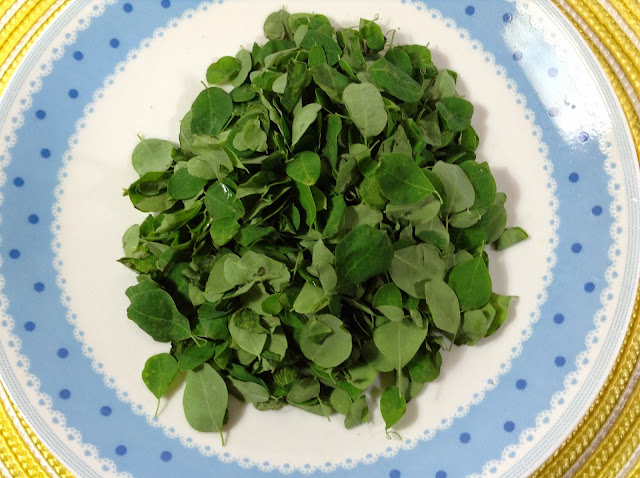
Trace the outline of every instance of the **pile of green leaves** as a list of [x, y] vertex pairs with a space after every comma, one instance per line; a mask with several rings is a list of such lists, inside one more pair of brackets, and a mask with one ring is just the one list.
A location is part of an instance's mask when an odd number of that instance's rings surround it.
[[169, 352], [149, 358], [141, 377], [159, 400], [181, 371], [187, 373], [183, 401], [186, 418], [195, 430], [221, 432], [227, 416], [228, 393], [265, 411], [289, 405], [319, 415], [342, 414], [347, 429], [370, 420], [365, 390], [383, 373], [380, 409], [388, 430], [404, 415], [407, 403], [440, 374], [443, 347], [472, 344], [494, 333], [507, 317], [511, 298], [493, 292], [485, 247], [490, 244], [501, 250], [527, 237], [520, 228], [506, 228], [505, 194], [498, 193], [488, 164], [475, 162], [478, 138], [471, 124], [473, 105], [456, 93], [456, 72], [436, 69], [427, 46], [390, 44], [376, 21], [360, 20], [359, 28], [336, 29], [324, 15], [277, 11], [268, 17], [263, 28], [268, 42], [220, 59], [207, 70], [207, 80], [212, 85], [200, 93], [180, 125], [180, 147], [160, 139], [143, 139], [133, 153], [132, 163], [140, 178], [125, 191], [137, 209], [153, 214], [124, 233], [125, 258], [119, 261], [137, 273], [139, 284], [128, 289], [130, 319], [157, 341], [172, 343]]

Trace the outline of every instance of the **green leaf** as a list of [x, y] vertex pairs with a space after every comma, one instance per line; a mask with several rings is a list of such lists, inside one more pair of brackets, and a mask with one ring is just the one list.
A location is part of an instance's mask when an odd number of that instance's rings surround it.
[[295, 183], [299, 193], [299, 198], [300, 204], [305, 211], [306, 215], [306, 224], [310, 229], [316, 221], [317, 210], [316, 205], [310, 187], [306, 185], [299, 183]]
[[352, 401], [347, 392], [339, 388], [335, 388], [332, 392], [330, 396], [330, 400], [331, 404], [336, 411], [344, 415], [348, 415], [352, 405]]
[[430, 100], [434, 101], [438, 101], [444, 98], [452, 97], [456, 97], [456, 81], [455, 79], [448, 70], [442, 70], [437, 76], [434, 81], [432, 86], [427, 90], [427, 94]]
[[524, 240], [529, 237], [527, 233], [522, 229], [517, 227], [505, 229], [504, 231], [497, 240], [496, 245], [496, 250], [503, 250]]
[[379, 135], [387, 125], [387, 114], [381, 94], [373, 85], [366, 83], [353, 83], [346, 87], [342, 94], [342, 100], [347, 108], [351, 118], [360, 131], [363, 137], [367, 138]]
[[369, 411], [366, 399], [364, 396], [360, 396], [355, 400], [351, 406], [347, 415], [344, 422], [345, 428], [350, 429], [362, 423], [367, 423], [369, 420]]
[[332, 99], [335, 101], [341, 101], [343, 93], [345, 90], [351, 83], [349, 79], [327, 64], [325, 63], [313, 67], [311, 70], [314, 82]]
[[178, 373], [178, 364], [173, 356], [167, 353], [162, 353], [150, 357], [146, 362], [142, 374], [142, 379], [149, 390], [153, 393], [159, 400], [169, 388]]
[[331, 315], [324, 314], [315, 317], [309, 320], [302, 329], [300, 335], [300, 348], [304, 355], [319, 366], [325, 368], [331, 368], [336, 367], [342, 363], [350, 356], [352, 349], [352, 339], [351, 335], [344, 327], [343, 321]]
[[496, 194], [496, 183], [486, 163], [479, 164], [474, 161], [464, 161], [460, 166], [472, 183], [475, 194], [475, 200], [473, 207], [475, 210], [483, 212], [489, 208], [493, 204]]
[[318, 113], [323, 107], [317, 103], [312, 103], [303, 107], [295, 113], [292, 126], [292, 141], [291, 146], [294, 147], [302, 137], [309, 127], [312, 124], [316, 121]]
[[208, 84], [219, 85], [226, 83], [241, 70], [242, 64], [235, 58], [228, 56], [223, 56], [216, 62], [210, 65], [206, 75]]
[[[248, 76], [252, 68], [253, 64], [252, 58], [250, 52], [243, 49], [241, 49], [236, 56], [236, 60], [240, 62], [240, 68], [236, 75], [231, 78], [230, 84], [237, 89], [240, 86], [244, 83]], [[235, 98], [233, 98], [234, 101], [239, 101]], [[234, 96], [232, 91], [232, 97]]]
[[248, 309], [243, 309], [234, 314], [229, 322], [229, 330], [232, 337], [243, 350], [255, 356], [259, 356], [264, 348], [267, 339], [267, 335], [264, 329], [260, 330], [257, 326], [253, 327], [253, 331], [248, 328], [239, 326], [239, 322], [241, 324], [248, 322], [259, 325], [259, 316], [254, 312]]
[[214, 220], [216, 220], [228, 217], [236, 219], [241, 219], [245, 213], [244, 207], [241, 201], [237, 200], [235, 195], [231, 189], [224, 184], [218, 182], [207, 189], [204, 201], [207, 210]]
[[455, 132], [459, 132], [464, 130], [470, 126], [474, 108], [470, 102], [458, 97], [450, 97], [448, 98], [444, 98], [436, 103], [436, 107], [442, 118], [450, 130]]
[[188, 372], [183, 398], [183, 407], [186, 418], [190, 426], [199, 432], [217, 432], [222, 433], [228, 400], [228, 392], [224, 380], [210, 365], [205, 364], [198, 370]]
[[199, 366], [213, 357], [215, 350], [215, 343], [207, 341], [202, 344], [192, 343], [183, 351], [178, 360], [178, 368], [180, 371], [191, 370]]
[[335, 249], [336, 271], [340, 285], [358, 284], [372, 277], [387, 271], [391, 265], [393, 257], [393, 250], [388, 235], [383, 231], [377, 230], [368, 225], [362, 225], [357, 227], [341, 239]]
[[389, 201], [382, 193], [378, 182], [375, 176], [369, 176], [362, 181], [358, 189], [358, 193], [363, 203], [377, 209], [382, 209]]
[[425, 298], [425, 291], [424, 287], [427, 281], [435, 279], [443, 280], [446, 270], [446, 263], [441, 259], [439, 250], [435, 247], [429, 244], [420, 244], [403, 248], [395, 251], [389, 272], [394, 283], [405, 292], [413, 297], [421, 298]]
[[456, 334], [460, 325], [461, 316], [460, 315], [460, 305], [457, 296], [453, 289], [443, 281], [439, 279], [435, 279], [425, 283], [425, 289], [426, 301], [434, 323], [440, 329], [454, 335]]
[[448, 201], [447, 213], [456, 213], [472, 207], [475, 200], [475, 194], [473, 186], [468, 177], [460, 166], [439, 161], [433, 166], [433, 172], [439, 177], [443, 184]]
[[402, 300], [402, 295], [399, 289], [395, 284], [391, 283], [386, 283], [377, 290], [373, 299], [373, 307], [386, 306], [392, 306], [396, 307], [401, 308], [403, 307]]
[[239, 398], [246, 403], [260, 403], [267, 402], [270, 396], [269, 391], [263, 386], [257, 383], [241, 381], [229, 376], [229, 381]]
[[320, 384], [316, 378], [303, 378], [295, 383], [287, 395], [287, 401], [294, 403], [304, 403], [318, 397], [320, 393]]
[[489, 328], [486, 333], [486, 337], [496, 332], [499, 327], [505, 322], [508, 317], [510, 304], [514, 297], [508, 296], [504, 296], [497, 294], [492, 294], [490, 299], [490, 303], [493, 307], [496, 313], [496, 314]]
[[266, 38], [270, 40], [287, 40], [291, 38], [292, 31], [289, 25], [289, 20], [290, 14], [283, 9], [272, 13], [271, 13], [265, 21], [263, 29]]
[[240, 224], [232, 217], [224, 217], [214, 221], [211, 225], [210, 234], [214, 242], [218, 246], [223, 246], [233, 239], [233, 237], [240, 231]]
[[289, 64], [287, 68], [287, 79], [282, 100], [282, 104], [286, 111], [292, 111], [296, 106], [302, 97], [303, 91], [307, 78], [307, 68], [306, 63], [294, 61]]
[[293, 305], [293, 310], [299, 313], [306, 314], [314, 314], [316, 313], [328, 304], [328, 301], [323, 288], [317, 287], [309, 283], [305, 283], [297, 297]]
[[420, 100], [423, 94], [422, 86], [418, 83], [408, 74], [384, 58], [380, 58], [368, 67], [368, 71], [376, 84], [383, 88], [386, 92], [399, 99], [406, 102], [416, 102]]
[[230, 118], [233, 110], [233, 103], [231, 98], [228, 93], [217, 87], [213, 87], [205, 90], [197, 97], [192, 106], [192, 115], [191, 129], [193, 134], [202, 135], [215, 136], [220, 133]]
[[406, 411], [406, 401], [399, 389], [394, 386], [385, 389], [381, 395], [380, 406], [381, 413], [385, 422], [386, 431], [387, 430], [397, 423], [404, 415]]
[[[462, 332], [465, 336], [471, 340], [472, 345], [485, 336], [495, 316], [495, 309], [488, 303], [484, 308], [485, 310], [478, 309], [464, 312]], [[493, 314], [486, 310], [489, 306], [492, 310]]]
[[339, 195], [331, 198], [331, 205], [330, 212], [323, 234], [325, 237], [330, 238], [337, 234], [339, 227], [342, 222], [347, 207], [345, 202], [343, 196]]
[[477, 257], [472, 260], [464, 262], [454, 267], [449, 274], [448, 283], [450, 287], [454, 290], [459, 300], [461, 307], [466, 310], [481, 308], [487, 304], [491, 296], [492, 286], [491, 278], [484, 262], [481, 257]]
[[126, 257], [131, 257], [137, 251], [140, 240], [140, 225], [134, 225], [127, 229], [127, 230], [123, 236], [123, 241], [122, 239], [124, 253]]
[[148, 173], [157, 172], [163, 172], [169, 169], [173, 163], [172, 152], [174, 148], [173, 144], [167, 141], [156, 139], [142, 140], [136, 147], [132, 155], [132, 160], [133, 166], [136, 171], [141, 177]]
[[359, 29], [361, 37], [363, 38], [366, 43], [368, 48], [373, 51], [381, 51], [384, 47], [386, 43], [386, 39], [382, 32], [381, 28], [373, 21], [362, 19], [360, 19]]
[[132, 303], [127, 310], [127, 316], [155, 340], [160, 342], [164, 342], [184, 340], [192, 336], [188, 319], [179, 312], [171, 296], [150, 280], [146, 280], [137, 285], [127, 289], [126, 293]]
[[342, 119], [337, 115], [331, 114], [327, 116], [326, 137], [326, 142], [322, 152], [329, 162], [333, 170], [337, 169], [338, 159], [338, 137], [342, 129]]
[[[195, 336], [204, 337], [214, 340], [221, 341], [227, 340], [230, 336], [228, 329], [228, 325], [229, 317], [226, 316], [214, 318], [208, 318], [200, 316], [197, 324], [193, 332]], [[202, 310], [205, 304], [199, 309]]]
[[433, 381], [439, 376], [442, 362], [442, 357], [439, 349], [431, 352], [419, 352], [408, 365], [411, 380], [422, 383]]
[[388, 321], [376, 327], [373, 334], [374, 342], [376, 346], [384, 356], [388, 360], [395, 370], [401, 370], [414, 356], [425, 340], [428, 332], [427, 328], [420, 328], [415, 323], [405, 320], [401, 321]]
[[399, 204], [413, 204], [418, 202], [434, 191], [434, 187], [414, 161], [410, 158], [400, 153], [391, 153], [381, 156], [380, 165], [375, 174], [375, 178], [379, 186], [382, 193], [394, 203]]
[[192, 176], [189, 172], [187, 168], [181, 168], [172, 176], [168, 183], [168, 191], [172, 198], [179, 200], [188, 199], [193, 197], [203, 190], [208, 181], [204, 179]]
[[317, 153], [309, 151], [304, 151], [295, 155], [295, 156], [291, 161], [286, 164], [286, 171], [287, 175], [297, 182], [310, 186], [315, 184], [320, 177], [321, 171], [321, 159]]
[[424, 70], [428, 68], [433, 66], [432, 60], [432, 56], [430, 50], [426, 46], [420, 45], [401, 45], [399, 48], [406, 52], [410, 59], [413, 66], [414, 67], [420, 70]]
[[411, 60], [409, 56], [404, 50], [399, 47], [389, 48], [385, 54], [384, 58], [392, 64], [401, 70], [408, 75], [411, 75], [412, 71], [412, 65]]
[[481, 218], [481, 214], [474, 210], [465, 210], [458, 213], [452, 214], [449, 218], [449, 225], [455, 228], [467, 228], [472, 226], [476, 224]]

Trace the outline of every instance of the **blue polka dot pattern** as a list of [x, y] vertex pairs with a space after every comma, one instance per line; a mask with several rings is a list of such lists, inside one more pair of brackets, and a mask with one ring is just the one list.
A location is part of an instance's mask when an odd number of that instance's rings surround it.
[[563, 314], [556, 314], [553, 319], [556, 324], [559, 324], [563, 323], [565, 318]]
[[25, 330], [30, 332], [35, 330], [36, 326], [34, 322], [30, 321], [29, 321], [24, 324], [24, 326]]
[[133, 11], [133, 6], [129, 3], [125, 3], [123, 6], [123, 10], [127, 13], [129, 13]]
[[569, 175], [569, 181], [573, 182], [574, 183], [578, 181], [579, 179], [579, 174], [575, 172], [574, 172]]
[[435, 478], [447, 478], [447, 473], [444, 471], [440, 470], [435, 474]]
[[18, 259], [19, 258], [21, 254], [20, 251], [16, 249], [12, 249], [9, 253], [10, 258], [14, 259]]
[[71, 396], [71, 392], [67, 389], [62, 389], [59, 393], [60, 398], [64, 400], [66, 400], [70, 398]]
[[16, 187], [21, 187], [24, 185], [24, 181], [23, 178], [19, 177], [15, 177], [13, 182]]
[[559, 356], [554, 359], [555, 366], [562, 367], [565, 365], [566, 361], [566, 360], [563, 356]]
[[512, 421], [509, 421], [505, 422], [503, 427], [506, 432], [511, 432], [515, 429], [515, 425]]
[[112, 410], [111, 407], [107, 406], [103, 406], [100, 410], [101, 415], [105, 416], [106, 417], [111, 415], [112, 414]]
[[44, 291], [45, 287], [44, 283], [38, 282], [36, 283], [35, 283], [33, 287], [36, 292], [40, 292]]
[[41, 120], [42, 120], [46, 118], [46, 112], [43, 110], [40, 110], [36, 111], [36, 117]]
[[513, 19], [513, 15], [509, 13], [505, 13], [502, 18], [503, 18], [503, 22], [509, 24], [507, 23], [511, 23]]
[[461, 442], [465, 444], [468, 443], [471, 439], [471, 438], [470, 434], [465, 432], [466, 433], [462, 433], [459, 438]]
[[515, 61], [519, 61], [521, 60], [523, 56], [522, 52], [518, 51], [517, 51], [513, 53], [513, 58]]
[[399, 478], [401, 477], [401, 473], [399, 470], [395, 469], [393, 470], [391, 470], [389, 474], [389, 478]]
[[571, 247], [572, 252], [576, 253], [580, 253], [582, 250], [582, 245], [579, 243], [574, 243]]
[[45, 148], [43, 149], [42, 149], [40, 153], [41, 157], [46, 159], [47, 158], [51, 157], [51, 152], [49, 149]]
[[591, 282], [587, 282], [584, 286], [584, 290], [589, 293], [593, 292], [595, 289], [595, 284]]
[[76, 89], [70, 89], [68, 93], [68, 96], [73, 99], [74, 99], [78, 98], [79, 94], [78, 90]]
[[117, 39], [115, 38], [110, 40], [110, 46], [113, 48], [118, 48], [120, 45], [120, 41]]
[[593, 215], [598, 216], [602, 214], [603, 210], [601, 206], [597, 205], [592, 208], [592, 213]]
[[170, 0], [162, 0], [161, 2], [161, 6], [164, 8], [168, 8], [172, 5], [171, 4]]
[[67, 358], [69, 354], [68, 350], [65, 348], [60, 348], [57, 352], [57, 356], [60, 358]]
[[73, 53], [73, 58], [78, 61], [79, 61], [83, 60], [84, 56], [84, 55], [81, 51], [77, 51]]
[[120, 456], [122, 456], [126, 454], [127, 452], [127, 448], [123, 445], [118, 445], [115, 450], [115, 453]]
[[549, 69], [548, 72], [549, 77], [553, 78], [557, 76], [558, 74], [558, 69], [554, 67], [553, 67]]
[[590, 136], [589, 135], [589, 134], [585, 132], [581, 132], [578, 136], [578, 138], [580, 141], [584, 143], [588, 141]]
[[549, 117], [555, 117], [559, 115], [559, 111], [558, 108], [554, 107], [553, 107], [548, 110]]
[[171, 452], [167, 451], [163, 451], [160, 456], [161, 460], [165, 462], [167, 462], [171, 460], [172, 459], [172, 455]]
[[520, 390], [524, 390], [527, 386], [527, 381], [523, 379], [520, 379], [516, 381], [516, 388]]
[[470, 5], [465, 8], [465, 13], [470, 16], [474, 15], [475, 11], [475, 9], [474, 7]]
[[37, 215], [33, 214], [28, 217], [28, 219], [29, 223], [33, 224], [37, 224], [39, 222], [39, 218]]

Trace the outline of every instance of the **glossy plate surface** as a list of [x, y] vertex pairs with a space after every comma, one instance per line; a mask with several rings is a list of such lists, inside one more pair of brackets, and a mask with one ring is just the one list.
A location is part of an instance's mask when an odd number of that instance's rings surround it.
[[78, 0], [60, 14], [24, 60], [0, 102], [1, 155], [5, 180], [2, 190], [0, 242], [3, 316], [0, 320], [0, 374], [20, 410], [51, 451], [78, 476], [166, 476], [191, 475], [255, 476], [259, 469], [273, 475], [322, 471], [341, 477], [349, 467], [351, 476], [523, 476], [535, 470], [562, 442], [584, 414], [606, 378], [628, 325], [638, 274], [638, 171], [629, 132], [614, 94], [594, 58], [565, 19], [545, 2], [351, 1], [288, 2], [289, 11], [316, 11], [347, 27], [377, 14], [386, 30], [397, 29], [397, 42], [430, 44], [437, 66], [458, 71], [460, 91], [477, 106], [474, 124], [481, 137], [479, 159], [490, 163], [500, 190], [507, 192], [510, 224], [525, 227], [531, 240], [491, 258], [495, 291], [520, 296], [511, 317], [499, 333], [476, 346], [444, 353], [442, 377], [425, 388], [397, 428], [403, 439], [386, 440], [377, 406], [371, 401], [372, 423], [347, 432], [339, 420], [327, 421], [292, 410], [265, 413], [234, 405], [225, 449], [217, 436], [193, 432], [182, 416], [180, 387], [162, 404], [159, 419], [153, 419], [156, 402], [139, 377], [146, 358], [168, 348], [154, 342], [127, 319], [125, 289], [135, 277], [117, 263], [123, 230], [143, 218], [120, 193], [136, 176], [128, 160], [139, 135], [177, 140], [179, 120], [199, 91], [209, 62], [259, 40], [263, 18], [282, 4], [269, 1], [227, 0], [223, 2]]

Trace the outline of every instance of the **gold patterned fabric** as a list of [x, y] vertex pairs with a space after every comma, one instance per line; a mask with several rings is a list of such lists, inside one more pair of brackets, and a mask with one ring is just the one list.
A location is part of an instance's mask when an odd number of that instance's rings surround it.
[[[616, 477], [627, 466], [627, 476], [640, 477], [640, 460], [633, 464], [629, 462], [640, 445], [640, 386], [630, 387], [640, 356], [640, 287], [630, 324], [614, 365], [602, 389], [586, 414], [567, 439], [532, 476], [541, 478], [565, 476], [568, 472], [579, 477]], [[634, 0], [554, 0], [555, 4], [581, 34], [597, 58], [615, 90], [629, 125], [638, 155], [640, 156], [640, 103], [640, 45], [635, 44], [625, 31], [632, 32], [640, 38], [640, 1]], [[55, 17], [71, 0], [0, 0], [0, 73], [0, 93], [2, 92], [18, 66], [37, 38]], [[0, 460], [11, 477], [44, 477], [55, 476], [70, 478], [74, 476], [56, 458], [38, 438], [2, 388], [4, 400], [0, 400]]]

